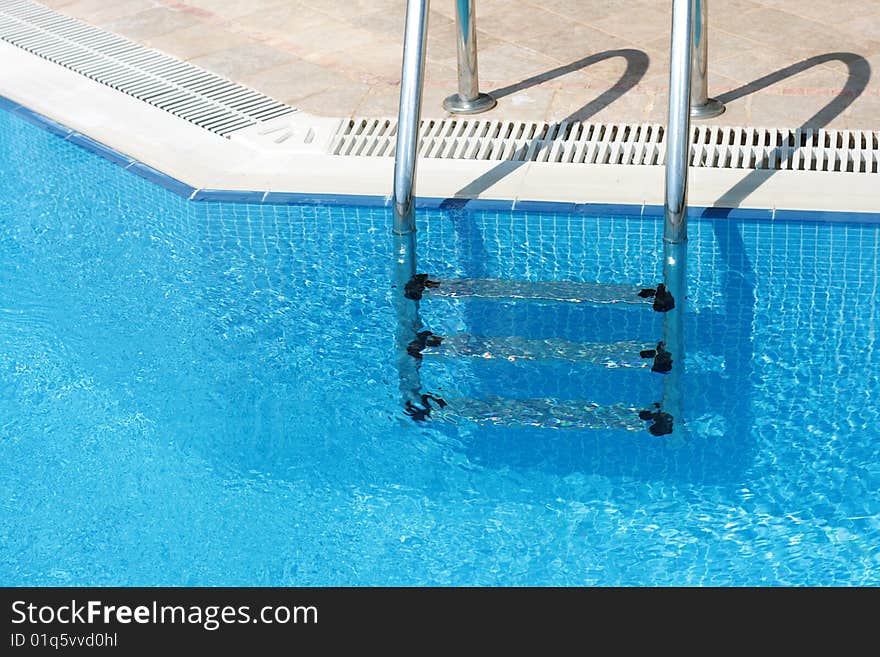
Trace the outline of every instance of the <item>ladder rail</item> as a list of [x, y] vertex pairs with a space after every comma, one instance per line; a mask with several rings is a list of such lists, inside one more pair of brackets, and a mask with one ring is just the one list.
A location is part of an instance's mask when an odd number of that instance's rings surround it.
[[691, 83], [692, 87], [690, 109], [691, 119], [708, 119], [722, 114], [725, 110], [724, 104], [708, 95], [708, 0], [696, 0], [694, 7], [693, 33]]
[[[415, 207], [415, 184], [429, 8], [429, 0], [408, 0], [407, 4], [393, 189], [394, 288], [393, 299], [398, 322], [396, 341], [400, 386], [405, 410], [417, 420], [430, 415], [432, 401], [444, 408], [445, 402], [429, 394], [422, 394], [419, 370], [421, 358], [412, 357], [412, 345], [418, 342], [422, 325], [419, 313], [419, 295], [414, 298], [405, 291], [417, 273]], [[683, 433], [681, 384], [684, 365], [684, 326], [683, 317], [686, 295], [687, 194], [688, 174], [695, 3], [702, 0], [673, 0], [670, 58], [670, 70], [666, 168], [665, 173], [663, 277], [667, 290], [677, 302], [664, 315], [664, 342], [675, 366], [665, 375], [660, 410], [658, 423], [669, 420], [676, 438]], [[459, 9], [473, 8], [471, 2], [460, 2]]]
[[666, 132], [667, 152], [665, 174], [664, 220], [663, 245], [663, 277], [665, 286], [675, 301], [674, 307], [663, 315], [664, 342], [673, 362], [672, 369], [664, 375], [661, 410], [671, 417], [674, 436], [680, 442], [683, 432], [683, 401], [682, 380], [685, 358], [684, 314], [687, 294], [687, 199], [690, 146], [691, 87], [695, 5], [701, 0], [673, 0], [670, 54], [668, 123]]
[[414, 193], [424, 73], [427, 29], [430, 0], [408, 0], [407, 4], [396, 146], [393, 194], [394, 219], [393, 230], [395, 235], [403, 236], [415, 232], [414, 209]]
[[691, 80], [691, 58], [693, 11], [695, 0], [674, 0], [673, 4], [670, 58], [668, 113], [666, 137], [665, 196], [664, 201], [664, 242], [671, 243], [685, 242], [687, 238], [687, 193], [688, 175]]
[[458, 78], [458, 92], [447, 97], [443, 102], [444, 109], [453, 114], [474, 114], [492, 109], [497, 103], [494, 97], [486, 93], [481, 93], [479, 89], [477, 57], [477, 45], [475, 0], [455, 0], [456, 10], [456, 31]]
[[415, 275], [417, 266], [414, 191], [415, 182], [429, 4], [429, 0], [408, 0], [407, 4], [395, 162], [393, 189], [393, 220], [392, 235], [394, 256], [392, 298], [397, 321], [395, 344], [401, 401], [407, 412], [419, 412], [422, 392], [418, 361], [410, 356], [407, 350], [422, 326], [418, 301], [405, 296], [406, 283]]

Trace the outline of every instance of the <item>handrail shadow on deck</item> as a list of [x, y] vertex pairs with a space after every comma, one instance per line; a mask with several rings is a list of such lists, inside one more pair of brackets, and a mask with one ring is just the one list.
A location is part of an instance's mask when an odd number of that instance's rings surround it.
[[[726, 103], [768, 87], [782, 80], [829, 61], [839, 61], [845, 64], [848, 70], [847, 79], [842, 89], [822, 109], [802, 123], [799, 129], [824, 127], [851, 105], [866, 89], [871, 77], [870, 63], [860, 55], [848, 52], [832, 52], [811, 57], [778, 70], [735, 89], [718, 95], [716, 99]], [[714, 203], [715, 207], [727, 208], [736, 207], [778, 170], [755, 169], [723, 194]], [[774, 148], [774, 157], [782, 156], [788, 144]]]
[[[650, 59], [644, 51], [626, 48], [605, 51], [593, 54], [570, 63], [536, 75], [514, 84], [489, 92], [496, 98], [501, 98], [609, 59], [620, 57], [626, 61], [626, 69], [614, 85], [602, 92], [599, 96], [555, 124], [571, 121], [584, 121], [622, 96], [638, 84], [648, 70]], [[530, 143], [517, 150], [514, 159], [502, 161], [495, 167], [456, 192], [453, 199], [449, 199], [442, 204], [441, 208], [451, 208], [462, 207], [468, 199], [478, 195], [527, 162], [515, 159], [527, 153]]]
[[[739, 87], [715, 96], [722, 102], [727, 103], [753, 93], [826, 62], [839, 61], [847, 65], [848, 73], [844, 86], [829, 103], [802, 124], [801, 128], [810, 127], [821, 128], [838, 116], [865, 90], [871, 77], [870, 63], [863, 56], [849, 52], [830, 52], [805, 59], [780, 69]], [[491, 92], [498, 98], [526, 89], [546, 81], [613, 57], [623, 57], [627, 63], [627, 69], [613, 86], [579, 109], [554, 124], [586, 120], [636, 86], [647, 70], [649, 61], [648, 55], [642, 51], [633, 49], [620, 49], [598, 53]], [[514, 153], [514, 158], [503, 161], [459, 190], [440, 207], [458, 209], [527, 162], [515, 159], [525, 154], [531, 142]], [[717, 199], [714, 205], [721, 207], [736, 207], [771, 175], [773, 171], [755, 170]]]

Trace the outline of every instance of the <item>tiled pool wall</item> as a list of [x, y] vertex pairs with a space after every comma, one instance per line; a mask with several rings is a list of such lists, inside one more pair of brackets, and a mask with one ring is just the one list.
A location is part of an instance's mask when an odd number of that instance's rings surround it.
[[[831, 222], [821, 212], [801, 222], [801, 214], [743, 210], [730, 212], [712, 209], [691, 220], [689, 230], [688, 358], [716, 359], [710, 373], [692, 375], [697, 417], [711, 415], [699, 392], [725, 378], [740, 382], [728, 389], [754, 393], [721, 402], [724, 421], [716, 433], [737, 436], [744, 443], [720, 449], [736, 470], [746, 466], [756, 447], [749, 426], [769, 418], [799, 417], [817, 432], [833, 437], [880, 426], [880, 412], [867, 391], [877, 386], [880, 357], [872, 331], [878, 320], [877, 292], [880, 287], [880, 224], [865, 216], [835, 214]], [[243, 296], [269, 289], [283, 294], [300, 285], [320, 285], [328, 304], [350, 305], [344, 289], [390, 280], [390, 209], [374, 196], [372, 205], [346, 205], [350, 198], [334, 197], [332, 205], [317, 202], [321, 199], [285, 196], [286, 204], [191, 200], [130, 167], [123, 171], [115, 160], [81, 139], [59, 139], [57, 130], [34, 129], [4, 113], [0, 122], [5, 147], [19, 154], [29, 171], [18, 173], [20, 195], [0, 200], [6, 206], [37, 204], [39, 195], [88, 196], [97, 214], [133, 216], [159, 242], [166, 242], [171, 267], [204, 269], [222, 276], [225, 284], [239, 286]], [[420, 269], [442, 276], [561, 279], [640, 284], [655, 284], [661, 275], [662, 218], [649, 208], [611, 207], [590, 215], [586, 206], [520, 203], [517, 209], [427, 200], [417, 216]], [[536, 305], [520, 314], [517, 320], [553, 335], [583, 335], [586, 326], [598, 339], [656, 335], [651, 314], [615, 325], [616, 319]], [[443, 304], [423, 309], [423, 319], [429, 328], [465, 328], [477, 319]], [[846, 423], [828, 419], [827, 405], [812, 403], [812, 391], [821, 390], [846, 412]], [[60, 156], [35, 162], [27, 157], [37, 145]], [[339, 263], [348, 274], [339, 281]]]
[[[67, 141], [99, 156], [183, 198], [200, 202], [250, 203], [276, 205], [308, 205], [392, 208], [392, 200], [389, 196], [375, 195], [331, 194], [275, 191], [207, 189], [196, 188], [45, 116], [0, 95], [0, 108]], [[472, 199], [416, 197], [417, 209], [461, 209], [489, 211], [514, 211], [541, 213], [580, 214], [599, 216], [663, 217], [663, 206], [646, 204], [637, 205], [598, 203], [581, 203], [531, 200], [527, 199]], [[860, 223], [880, 223], [880, 212], [846, 212], [819, 210], [789, 210], [782, 208], [732, 208], [689, 206], [689, 216], [692, 221], [697, 219], [724, 218], [748, 220], [781, 220]]]
[[[389, 198], [377, 197], [328, 196], [183, 189], [179, 181], [131, 166], [132, 160], [0, 96], [0, 107], [46, 130], [32, 130], [11, 122], [3, 135], [7, 147], [17, 150], [33, 175], [21, 175], [21, 196], [75, 193], [80, 165], [99, 169], [105, 184], [80, 190], [107, 204], [141, 206], [140, 201], [148, 198], [160, 216], [176, 219], [181, 234], [208, 244], [233, 242], [251, 248], [256, 256], [314, 244], [319, 255], [343, 240], [349, 249], [358, 244], [364, 255], [375, 253], [381, 264], [387, 255], [390, 220]], [[446, 199], [420, 199], [418, 221], [419, 259], [424, 269], [443, 275], [491, 276], [649, 283], [660, 275], [662, 214], [656, 206], [551, 203], [524, 201], [493, 201]], [[693, 283], [691, 302], [695, 309], [714, 303], [705, 289], [717, 288], [726, 269], [750, 268], [760, 285], [760, 271], [773, 282], [793, 286], [827, 282], [826, 293], [846, 284], [853, 276], [876, 275], [877, 245], [880, 213], [805, 212], [778, 210], [691, 208], [689, 227], [689, 273]], [[51, 163], [29, 160], [35, 139], [64, 153]], [[260, 203], [244, 202], [258, 195]], [[127, 168], [122, 176], [117, 165]]]

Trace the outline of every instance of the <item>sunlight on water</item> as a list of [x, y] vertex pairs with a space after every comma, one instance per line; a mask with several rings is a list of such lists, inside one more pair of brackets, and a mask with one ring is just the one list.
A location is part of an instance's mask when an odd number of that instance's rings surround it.
[[[501, 299], [425, 298], [421, 321], [459, 353], [425, 353], [420, 370], [423, 388], [440, 398], [468, 400], [475, 412], [416, 424], [401, 409], [391, 301], [390, 218], [384, 209], [187, 202], [43, 131], [0, 111], [0, 536], [0, 585], [734, 584], [880, 584], [880, 350], [877, 343], [879, 226], [788, 222], [695, 221], [691, 227], [686, 371], [682, 388], [689, 435], [680, 446], [642, 430], [636, 413], [661, 399], [663, 376], [620, 350], [653, 347], [662, 335], [662, 317], [648, 307]], [[419, 214], [420, 269], [442, 277], [597, 282], [635, 286], [658, 283], [661, 226], [653, 219], [452, 210]], [[583, 429], [599, 416], [603, 413], [634, 414], [624, 429]], [[529, 357], [509, 357], [510, 335]]]

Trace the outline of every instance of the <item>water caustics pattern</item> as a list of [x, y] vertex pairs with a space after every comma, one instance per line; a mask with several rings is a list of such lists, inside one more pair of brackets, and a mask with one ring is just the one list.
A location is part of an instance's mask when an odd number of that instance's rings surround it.
[[[0, 585], [607, 585], [880, 584], [880, 316], [877, 309], [880, 225], [694, 220], [691, 227], [684, 391], [688, 438], [676, 447], [646, 431], [555, 428], [510, 422], [413, 422], [400, 409], [391, 296], [390, 217], [384, 208], [252, 205], [186, 201], [3, 111], [0, 116]], [[464, 210], [425, 211], [418, 215], [420, 269], [443, 278], [558, 280], [644, 285], [659, 281], [661, 222], [656, 219]], [[532, 398], [563, 406], [572, 399], [647, 409], [661, 395], [662, 375], [643, 367], [565, 358], [486, 358], [425, 353], [420, 369], [424, 388], [442, 397], [481, 400]], [[662, 336], [662, 316], [639, 307], [435, 297], [420, 304], [424, 326], [439, 335], [459, 335], [458, 351], [509, 336], [565, 354], [581, 343], [652, 345]]]

